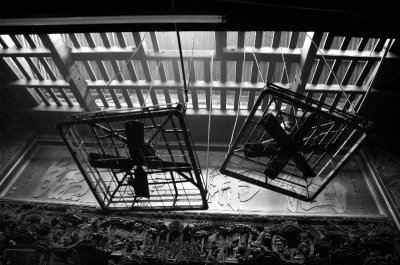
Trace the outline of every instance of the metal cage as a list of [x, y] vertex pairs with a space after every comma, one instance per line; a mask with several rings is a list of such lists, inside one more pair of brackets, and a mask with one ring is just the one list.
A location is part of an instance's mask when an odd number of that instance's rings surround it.
[[356, 116], [309, 98], [269, 83], [267, 88], [263, 90], [229, 150], [220, 169], [220, 173], [305, 201], [312, 201], [336, 175], [354, 153], [366, 137], [367, 122], [363, 121]]
[[[134, 110], [97, 112], [69, 116], [65, 122], [59, 123], [57, 127], [64, 141], [100, 206], [107, 211], [123, 211], [172, 210], [208, 209], [204, 181], [192, 140], [186, 122], [183, 106], [179, 104], [163, 106], [149, 107]], [[145, 176], [141, 185], [138, 181], [139, 178], [135, 171], [139, 166], [132, 164], [135, 155], [130, 142], [142, 137], [143, 138], [136, 155], [142, 156], [142, 172]], [[129, 140], [127, 124], [133, 122], [142, 125], [141, 131], [136, 131]], [[147, 189], [147, 196], [143, 194], [143, 189]]]

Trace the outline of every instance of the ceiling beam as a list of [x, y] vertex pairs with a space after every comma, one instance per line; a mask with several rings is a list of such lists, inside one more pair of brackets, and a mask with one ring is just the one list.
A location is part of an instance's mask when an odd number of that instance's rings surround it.
[[[159, 80], [156, 80], [149, 82], [142, 80], [135, 82], [128, 80], [121, 82], [114, 80], [109, 84], [108, 89], [147, 89], [152, 86], [153, 89], [175, 89], [182, 88], [183, 84], [182, 80], [179, 82], [171, 81], [163, 82]], [[340, 86], [335, 84], [328, 86], [324, 84], [319, 84], [315, 85], [311, 84], [307, 84], [305, 88], [305, 92], [322, 93], [342, 93], [343, 89], [347, 93], [363, 93], [368, 90], [368, 85], [358, 86], [354, 85]], [[69, 83], [63, 80], [52, 81], [50, 80], [17, 80], [15, 81], [5, 82], [4, 85], [17, 88], [29, 87], [46, 88], [50, 87], [53, 88], [69, 88]], [[236, 90], [240, 89], [240, 84], [233, 81], [228, 81], [224, 83], [217, 81], [213, 81], [212, 84], [213, 89], [222, 90]], [[251, 91], [253, 90], [260, 91], [264, 88], [265, 84], [262, 82], [253, 83], [249, 82], [243, 82], [242, 89], [246, 91]], [[87, 81], [87, 88], [92, 89], [104, 88], [108, 83], [107, 81], [99, 80], [97, 81]], [[202, 90], [209, 90], [211, 85], [210, 82], [198, 81], [190, 83], [190, 87]], [[289, 84], [285, 84], [273, 83], [284, 88], [289, 88]]]
[[303, 48], [301, 50], [301, 54], [299, 64], [299, 68], [297, 69], [293, 84], [294, 84], [291, 89], [295, 92], [299, 94], [304, 94], [305, 90], [309, 77], [311, 73], [312, 67], [317, 54], [318, 48], [317, 48], [320, 44], [322, 39], [323, 33], [319, 32], [312, 33], [308, 32]]
[[65, 44], [60, 34], [53, 34], [49, 35], [45, 34], [41, 34], [40, 37], [45, 46], [50, 50], [53, 59], [60, 72], [66, 81], [68, 80], [69, 87], [80, 105], [85, 111], [95, 111], [99, 110], [98, 106], [96, 105], [95, 101], [90, 92], [86, 82], [83, 77], [78, 68], [73, 61], [71, 55], [71, 50]]
[[[98, 47], [94, 48], [86, 47], [72, 48], [71, 55], [73, 60], [83, 61], [88, 60], [128, 60], [132, 55], [134, 50], [130, 47]], [[293, 49], [287, 48], [279, 48], [277, 49], [269, 47], [256, 48], [246, 47], [245, 54], [255, 54], [258, 61], [267, 61], [282, 62], [282, 52], [286, 62], [299, 62], [301, 57], [302, 49], [298, 48]], [[200, 60], [209, 61], [213, 55], [214, 60], [221, 60], [238, 61], [243, 60], [243, 48], [239, 48], [235, 46], [228, 46], [221, 50], [217, 45], [217, 52], [214, 50], [193, 50], [193, 60]], [[344, 51], [337, 49], [332, 50], [322, 49], [321, 51], [326, 60], [332, 60], [340, 59], [345, 60], [378, 61], [381, 59], [383, 52], [369, 51], [362, 51], [350, 50]], [[50, 57], [51, 53], [49, 49], [41, 47], [36, 48], [16, 48], [0, 49], [0, 57]], [[179, 50], [167, 50], [153, 51], [149, 50], [145, 52], [145, 58], [156, 61], [163, 60], [175, 60], [180, 58], [179, 54]], [[386, 59], [399, 60], [400, 56], [395, 53], [388, 51]], [[192, 54], [192, 50], [182, 50], [184, 60], [190, 60]], [[131, 58], [136, 61], [141, 59], [140, 54], [137, 54]], [[255, 61], [254, 56], [246, 56], [248, 61]], [[315, 55], [315, 59], [322, 59], [322, 55], [319, 53]]]

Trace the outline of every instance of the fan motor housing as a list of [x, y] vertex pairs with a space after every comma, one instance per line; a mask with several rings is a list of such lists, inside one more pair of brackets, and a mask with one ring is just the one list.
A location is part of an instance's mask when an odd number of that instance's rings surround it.
[[344, 108], [348, 108], [347, 102], [343, 103], [343, 109], [327, 105], [311, 98], [300, 95], [289, 90], [269, 83], [260, 95], [230, 148], [220, 169], [221, 173], [255, 185], [281, 193], [308, 202], [313, 201], [341, 169], [365, 140], [367, 129], [371, 124], [348, 112]]
[[106, 211], [144, 211], [199, 210], [208, 208], [203, 177], [185, 117], [185, 110], [181, 104], [172, 104], [164, 106], [155, 106], [136, 109], [92, 112], [69, 116], [67, 120], [58, 124], [57, 128], [63, 140], [102, 209]]

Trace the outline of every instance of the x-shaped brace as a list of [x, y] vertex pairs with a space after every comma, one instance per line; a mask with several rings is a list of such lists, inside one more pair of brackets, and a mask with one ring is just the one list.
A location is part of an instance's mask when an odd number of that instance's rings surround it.
[[264, 172], [266, 176], [272, 179], [276, 178], [291, 158], [302, 173], [304, 178], [314, 177], [315, 174], [304, 158], [300, 153], [303, 148], [303, 139], [318, 118], [318, 115], [314, 114], [310, 114], [301, 125], [297, 131], [288, 135], [280, 125], [274, 114], [268, 114], [261, 118], [261, 123], [263, 127], [275, 140], [279, 146], [277, 152], [270, 161]]

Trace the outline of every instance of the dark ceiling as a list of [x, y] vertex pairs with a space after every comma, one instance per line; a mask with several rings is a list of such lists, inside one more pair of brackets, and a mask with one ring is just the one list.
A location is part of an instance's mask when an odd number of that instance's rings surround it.
[[[328, 31], [343, 35], [349, 34], [353, 35], [377, 37], [393, 37], [399, 35], [400, 31], [397, 10], [392, 3], [387, 3], [383, 1], [372, 3], [365, 1], [296, 1], [228, 0], [152, 0], [123, 2], [119, 1], [100, 1], [96, 3], [72, 0], [74, 1], [50, 2], [41, 3], [36, 1], [21, 4], [17, 1], [8, 3], [8, 8], [0, 8], [0, 18], [65, 17], [112, 16], [172, 14], [214, 14], [223, 15], [226, 20], [225, 24], [185, 24], [179, 25], [179, 30], [279, 30], [302, 31]], [[82, 32], [95, 31], [175, 30], [174, 25], [168, 24], [134, 25], [136, 24], [68, 26], [43, 26], [15, 27], [5, 26], [0, 24], [0, 32], [6, 33], [37, 32]]]

